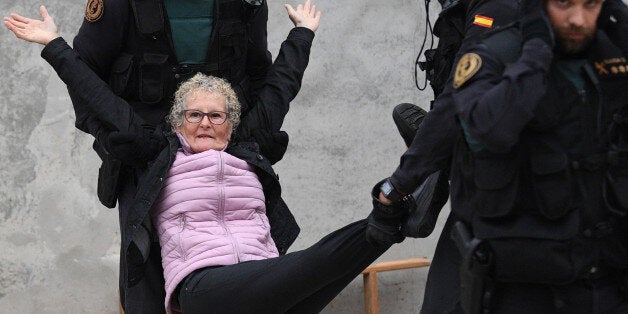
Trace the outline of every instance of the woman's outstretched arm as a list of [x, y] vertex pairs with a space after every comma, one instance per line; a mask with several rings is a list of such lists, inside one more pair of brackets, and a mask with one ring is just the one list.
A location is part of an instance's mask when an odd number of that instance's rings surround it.
[[59, 34], [53, 19], [48, 13], [45, 7], [41, 5], [40, 12], [43, 20], [30, 19], [14, 13], [4, 19], [5, 26], [18, 38], [26, 41], [45, 45], [41, 55], [54, 69], [60, 78], [80, 100], [74, 104], [83, 104], [89, 112], [102, 123], [102, 132], [93, 135], [102, 143], [109, 152], [126, 163], [133, 164], [143, 163], [151, 159], [158, 151], [157, 145], [134, 145], [138, 143], [149, 143], [159, 138], [159, 134], [152, 134], [152, 130], [144, 128], [145, 123], [139, 116], [135, 115], [131, 106], [124, 100], [113, 93], [108, 85], [97, 76], [78, 56]]

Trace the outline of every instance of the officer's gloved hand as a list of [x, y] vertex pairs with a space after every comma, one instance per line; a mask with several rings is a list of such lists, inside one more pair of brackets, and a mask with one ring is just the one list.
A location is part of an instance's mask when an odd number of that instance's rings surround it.
[[621, 25], [625, 28], [628, 23], [628, 6], [621, 0], [605, 0], [602, 7], [598, 20], [598, 27], [603, 30], [605, 30], [608, 28], [614, 28]]
[[400, 204], [396, 204], [386, 205], [379, 200], [380, 186], [383, 181], [375, 185], [371, 193], [373, 205], [373, 209], [367, 220], [368, 220], [368, 224], [366, 232], [366, 238], [369, 243], [378, 246], [389, 246], [393, 244], [402, 242], [405, 239], [400, 230], [401, 222], [407, 213], [407, 209], [403, 208]]
[[262, 156], [263, 154], [273, 165], [277, 162], [282, 159], [287, 149], [289, 138], [288, 134], [284, 131], [270, 132], [264, 129], [257, 129], [252, 132], [252, 136], [255, 141], [259, 145]]
[[522, 6], [523, 16], [521, 28], [524, 41], [525, 42], [534, 38], [538, 38], [544, 41], [549, 47], [553, 49], [555, 45], [555, 40], [553, 30], [545, 12], [543, 0], [524, 0]]
[[155, 130], [151, 130], [140, 128], [139, 129], [126, 131], [123, 132], [119, 131], [112, 132], [107, 136], [105, 148], [116, 158], [131, 166], [138, 167], [144, 166], [147, 162], [155, 158], [161, 149], [165, 146], [165, 142], [163, 138], [156, 133], [161, 133], [161, 129]]
[[603, 4], [602, 9], [598, 19], [598, 28], [606, 33], [614, 44], [616, 45], [626, 53], [628, 50], [628, 6], [621, 0], [605, 0]]

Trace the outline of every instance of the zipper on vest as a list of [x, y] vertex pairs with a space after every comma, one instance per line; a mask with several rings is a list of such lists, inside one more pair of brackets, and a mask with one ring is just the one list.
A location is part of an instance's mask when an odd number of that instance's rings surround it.
[[219, 151], [218, 153], [219, 159], [218, 175], [219, 189], [219, 217], [220, 223], [224, 230], [226, 235], [229, 239], [232, 244], [233, 249], [235, 257], [236, 263], [240, 263], [240, 252], [235, 238], [232, 234], [226, 223], [225, 218], [225, 202], [224, 179], [224, 166], [223, 153]]
[[181, 257], [184, 261], [187, 259], [187, 255], [184, 249], [183, 248], [183, 233], [185, 229], [186, 222], [186, 218], [185, 214], [180, 214], [178, 221], [179, 225], [178, 240], [178, 245]]

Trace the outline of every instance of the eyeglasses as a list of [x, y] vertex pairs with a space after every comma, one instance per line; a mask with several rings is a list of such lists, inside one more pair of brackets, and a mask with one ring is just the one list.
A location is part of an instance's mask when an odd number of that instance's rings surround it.
[[206, 115], [210, 122], [215, 125], [219, 125], [225, 122], [227, 118], [227, 113], [220, 111], [214, 111], [207, 113], [197, 110], [183, 110], [183, 114], [186, 120], [191, 123], [200, 123]]

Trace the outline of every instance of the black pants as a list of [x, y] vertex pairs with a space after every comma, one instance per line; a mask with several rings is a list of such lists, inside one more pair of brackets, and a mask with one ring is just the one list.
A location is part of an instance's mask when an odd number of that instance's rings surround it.
[[621, 276], [608, 275], [602, 278], [591, 280], [579, 280], [566, 285], [551, 285], [511, 283], [497, 283], [495, 290], [495, 299], [491, 304], [490, 313], [524, 314], [529, 313], [600, 314], [617, 314], [628, 313], [628, 302], [626, 298], [626, 293], [622, 287]]
[[[564, 285], [557, 285], [497, 282], [492, 290], [493, 294], [490, 299], [488, 313], [510, 314], [547, 313], [583, 314], [628, 313], [628, 291], [624, 288], [623, 274], [620, 270], [615, 273], [612, 272], [600, 278], [578, 280], [572, 283]], [[451, 237], [451, 229], [456, 219], [454, 215], [450, 214], [439, 239], [433, 259], [429, 269], [421, 314], [450, 313], [465, 314], [459, 303], [460, 273], [461, 256]]]
[[318, 313], [346, 286], [369, 265], [391, 246], [373, 246], [366, 241], [365, 232], [367, 224], [364, 219], [344, 227], [328, 235], [309, 248], [270, 259], [244, 262], [238, 264], [214, 268], [210, 267], [197, 270], [186, 277], [180, 286], [179, 301], [184, 314], [200, 313]]

